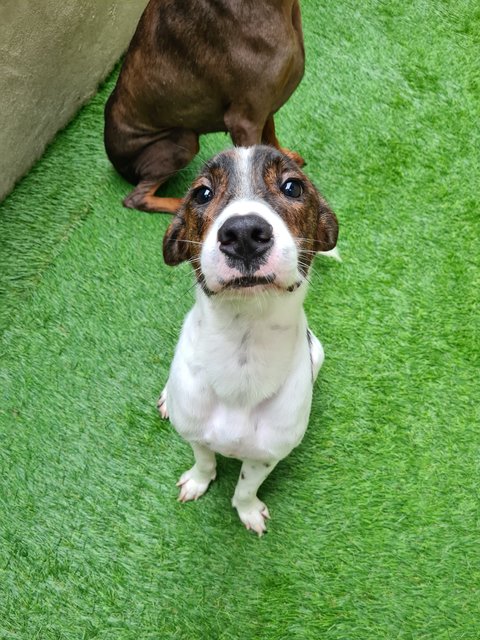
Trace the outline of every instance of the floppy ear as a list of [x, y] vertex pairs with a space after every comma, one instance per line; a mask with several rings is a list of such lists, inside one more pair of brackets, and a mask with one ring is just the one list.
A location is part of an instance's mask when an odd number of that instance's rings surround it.
[[314, 236], [315, 240], [315, 251], [328, 251], [332, 249], [336, 246], [338, 235], [338, 223], [337, 218], [324, 199], [319, 195], [319, 206], [318, 210], [317, 223]]
[[186, 225], [184, 216], [180, 214], [176, 214], [166, 231], [163, 241], [163, 254], [165, 263], [170, 266], [175, 266], [186, 260], [188, 260], [190, 256], [189, 244], [186, 237]]

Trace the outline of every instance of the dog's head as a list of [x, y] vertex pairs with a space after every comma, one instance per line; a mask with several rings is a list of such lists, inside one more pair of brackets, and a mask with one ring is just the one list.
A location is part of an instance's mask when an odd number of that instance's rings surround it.
[[309, 179], [292, 160], [272, 147], [257, 146], [248, 148], [235, 148], [219, 154], [208, 162], [189, 190], [180, 209], [167, 230], [163, 243], [164, 259], [167, 264], [174, 265], [187, 260], [194, 266], [197, 280], [207, 295], [241, 291], [250, 293], [269, 289], [287, 293], [296, 290], [303, 282], [316, 252], [335, 248], [338, 232], [338, 224], [335, 216]]

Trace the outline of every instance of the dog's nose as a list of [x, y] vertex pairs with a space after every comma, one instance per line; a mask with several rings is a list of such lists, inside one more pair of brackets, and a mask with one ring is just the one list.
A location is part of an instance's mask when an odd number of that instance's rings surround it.
[[258, 215], [254, 214], [249, 214], [245, 215], [235, 215], [227, 219], [222, 225], [218, 231], [218, 240], [220, 243], [220, 250], [229, 257], [240, 259], [248, 265], [252, 261], [257, 259], [264, 255], [270, 248], [273, 244], [273, 227], [268, 222]]

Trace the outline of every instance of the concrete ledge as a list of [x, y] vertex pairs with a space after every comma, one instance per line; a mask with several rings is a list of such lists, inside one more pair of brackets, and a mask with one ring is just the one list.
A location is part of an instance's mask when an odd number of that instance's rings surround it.
[[81, 105], [93, 95], [100, 81], [105, 78], [128, 44], [147, 0], [56, 0], [3, 0], [0, 4], [0, 112], [2, 125], [0, 129], [0, 200], [13, 188], [15, 181], [23, 175], [41, 155], [57, 131], [67, 124]]

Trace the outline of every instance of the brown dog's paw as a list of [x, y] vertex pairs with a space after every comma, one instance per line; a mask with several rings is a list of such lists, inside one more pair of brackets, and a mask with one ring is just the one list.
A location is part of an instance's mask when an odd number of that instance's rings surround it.
[[140, 203], [141, 205], [141, 199], [138, 194], [133, 191], [128, 195], [128, 196], [123, 199], [123, 206], [127, 208], [136, 209], [138, 209], [139, 205]]

